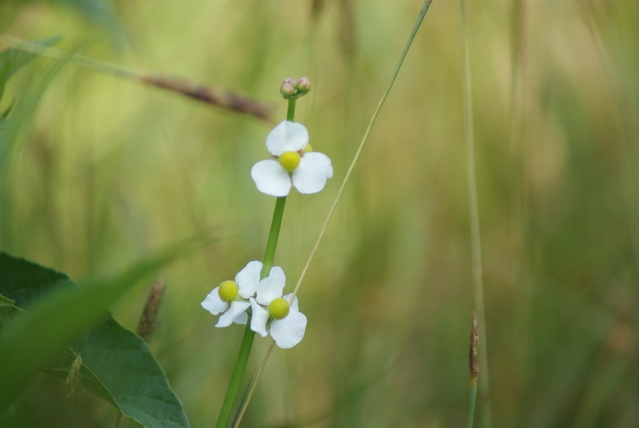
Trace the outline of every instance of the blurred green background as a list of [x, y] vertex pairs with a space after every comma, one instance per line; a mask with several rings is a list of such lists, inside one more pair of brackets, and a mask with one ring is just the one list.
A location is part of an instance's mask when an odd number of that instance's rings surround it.
[[[421, 7], [421, 2], [216, 0], [83, 2], [70, 1], [6, 2], [0, 8], [0, 32], [29, 41], [61, 34], [57, 47], [137, 69], [169, 73], [234, 90], [275, 105], [272, 123], [215, 108], [127, 80], [66, 63], [47, 87], [32, 120], [25, 123], [0, 202], [1, 249], [64, 272], [79, 281], [116, 273], [153, 251], [195, 236], [207, 245], [156, 273], [168, 284], [152, 346], [194, 427], [212, 426], [221, 405], [243, 328], [214, 329], [215, 319], [198, 304], [211, 289], [262, 256], [275, 200], [257, 192], [248, 172], [253, 164], [266, 156], [264, 137], [286, 115], [286, 104], [277, 94], [282, 78], [309, 76], [313, 91], [298, 102], [296, 118], [309, 129], [313, 149], [330, 155], [336, 174], [321, 194], [289, 196], [275, 264], [284, 267], [292, 290]], [[485, 305], [488, 378], [480, 372], [480, 382], [489, 383], [493, 427], [635, 427], [639, 418], [638, 292], [639, 270], [639, 4], [625, 0], [556, 2], [487, 0], [468, 4]], [[473, 303], [470, 224], [464, 139], [462, 49], [459, 3], [435, 0], [428, 13], [300, 290], [300, 305], [310, 320], [304, 341], [291, 351], [274, 350], [242, 424], [247, 427], [464, 427], [468, 403], [468, 351]], [[10, 79], [0, 109], [32, 95], [55, 62], [39, 58]], [[55, 412], [54, 394], [62, 394], [62, 381], [37, 378], [22, 406], [34, 409], [31, 426], [47, 426], [47, 412]], [[83, 392], [75, 415], [80, 427], [112, 427], [116, 410]], [[151, 283], [139, 285], [112, 309], [117, 320], [134, 330]], [[257, 338], [249, 370], [259, 365], [270, 341]], [[478, 405], [479, 421], [486, 415], [485, 396]]]

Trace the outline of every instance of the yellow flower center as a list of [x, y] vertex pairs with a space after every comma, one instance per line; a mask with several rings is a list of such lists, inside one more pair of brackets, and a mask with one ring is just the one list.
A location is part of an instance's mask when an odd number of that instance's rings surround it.
[[289, 311], [289, 304], [287, 300], [283, 298], [276, 298], [270, 303], [268, 307], [268, 311], [271, 317], [277, 320], [283, 319], [288, 315]]
[[239, 289], [238, 285], [234, 281], [228, 280], [220, 284], [218, 291], [220, 297], [223, 301], [227, 302], [231, 302], [237, 297]]
[[295, 152], [284, 152], [279, 158], [279, 162], [284, 169], [291, 172], [297, 168], [300, 162], [301, 157], [299, 153]]

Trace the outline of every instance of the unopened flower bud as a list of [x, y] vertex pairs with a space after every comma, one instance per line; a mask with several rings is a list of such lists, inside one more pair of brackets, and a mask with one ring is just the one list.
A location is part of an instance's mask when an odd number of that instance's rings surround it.
[[299, 93], [306, 93], [310, 91], [310, 80], [306, 77], [302, 77], [296, 81], [296, 87]]
[[289, 84], [295, 87], [297, 81], [296, 80], [296, 79], [289, 77], [288, 77], [283, 80], [282, 85]]
[[293, 97], [296, 93], [297, 91], [293, 84], [289, 83], [283, 83], [281, 87], [280, 88], [280, 92], [282, 96], [286, 99]]

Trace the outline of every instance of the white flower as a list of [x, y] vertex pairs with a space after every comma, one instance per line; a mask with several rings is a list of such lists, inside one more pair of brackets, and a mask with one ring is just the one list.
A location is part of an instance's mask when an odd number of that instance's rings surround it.
[[259, 191], [272, 196], [280, 197], [289, 195], [292, 184], [301, 194], [311, 194], [319, 192], [324, 188], [327, 179], [333, 177], [333, 170], [330, 158], [322, 153], [307, 151], [309, 138], [308, 132], [302, 124], [289, 121], [283, 121], [272, 130], [267, 137], [266, 142], [267, 149], [275, 158], [264, 160], [255, 164], [251, 170], [251, 175]]
[[201, 303], [202, 307], [215, 315], [222, 313], [215, 327], [226, 327], [230, 325], [234, 322], [240, 324], [246, 324], [248, 318], [246, 312], [250, 305], [249, 298], [255, 294], [260, 278], [260, 274], [262, 267], [262, 263], [258, 261], [251, 261], [237, 274], [234, 281], [225, 281], [211, 291]]
[[289, 305], [291, 294], [282, 297], [282, 293], [285, 283], [285, 276], [283, 270], [279, 267], [273, 267], [269, 276], [258, 283], [256, 296], [249, 299], [252, 307], [251, 329], [263, 337], [270, 333], [278, 346], [284, 349], [292, 348], [300, 342], [304, 336], [307, 323], [307, 317], [299, 311], [297, 298]]

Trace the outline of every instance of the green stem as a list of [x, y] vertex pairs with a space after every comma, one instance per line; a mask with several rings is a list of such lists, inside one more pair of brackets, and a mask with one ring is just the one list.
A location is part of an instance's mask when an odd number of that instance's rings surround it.
[[466, 0], [459, 0], [461, 20], [464, 90], [464, 121], [465, 135], [467, 180], [471, 241], [471, 252], [473, 276], [473, 297], [479, 323], [479, 335], [482, 339], [483, 345], [479, 350], [479, 358], [483, 381], [480, 387], [480, 397], [482, 408], [482, 426], [488, 428], [492, 426], [491, 401], [489, 391], [489, 381], [487, 347], [487, 342], [484, 301], [483, 264], [482, 259], [477, 182], [473, 113], [470, 56], [470, 52], [466, 6]]
[[[226, 428], [236, 399], [240, 384], [245, 372], [246, 367], [251, 350], [255, 332], [250, 329], [250, 317], [249, 317], [235, 365], [233, 369], [226, 395], [217, 421], [216, 428]], [[263, 262], [263, 267], [260, 274], [260, 278], [264, 278], [268, 276], [272, 267], [278, 239], [280, 231], [286, 199], [286, 197], [278, 197], [276, 203]]]
[[[36, 55], [61, 60], [70, 56], [61, 51], [54, 48], [50, 48], [39, 44], [14, 38], [4, 34], [0, 34], [0, 42], [17, 49]], [[136, 70], [103, 61], [78, 54], [74, 54], [69, 57], [79, 65], [92, 69], [128, 78], [134, 78], [138, 73]]]
[[297, 99], [290, 99], [288, 100], [287, 119], [289, 121], [294, 121], [295, 112], [296, 100]]
[[263, 261], [263, 266], [260, 277], [264, 278], [269, 275], [273, 262], [282, 221], [284, 209], [286, 201], [286, 197], [277, 197], [270, 230]]
[[469, 410], [467, 427], [469, 428], [473, 428], [474, 420], [475, 409], [477, 390], [477, 386], [476, 384], [472, 385], [472, 383], [470, 387]]
[[[240, 384], [244, 374], [251, 350], [255, 332], [251, 330], [250, 325], [250, 316], [249, 316], [236, 362], [232, 372], [231, 378], [223, 404], [217, 421], [216, 428], [226, 428], [236, 399]], [[263, 261], [263, 267], [260, 273], [260, 278], [266, 278], [269, 274], [273, 263], [282, 221], [286, 201], [286, 197], [279, 197], [277, 198]], [[291, 103], [289, 100], [289, 114], [288, 119], [292, 121], [291, 110]], [[294, 101], [292, 109], [294, 114]]]
[[225, 428], [227, 427], [240, 384], [244, 374], [251, 350], [255, 332], [250, 329], [250, 319], [246, 325], [241, 345], [231, 377], [225, 398], [217, 420], [216, 428]]

